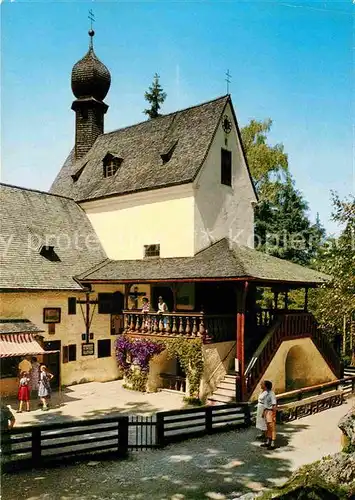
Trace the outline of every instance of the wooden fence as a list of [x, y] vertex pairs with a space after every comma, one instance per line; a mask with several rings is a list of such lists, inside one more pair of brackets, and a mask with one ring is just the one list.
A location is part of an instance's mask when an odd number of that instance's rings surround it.
[[160, 412], [153, 416], [121, 416], [48, 424], [18, 428], [14, 428], [11, 432], [2, 434], [1, 444], [3, 468], [7, 471], [28, 467], [35, 468], [46, 466], [51, 463], [57, 463], [64, 458], [65, 460], [92, 459], [96, 457], [123, 458], [127, 456], [129, 451], [161, 447], [173, 442], [235, 428], [248, 426], [251, 422], [249, 407], [247, 403], [213, 406]]
[[157, 413], [157, 446], [162, 447], [168, 444], [190, 438], [227, 430], [240, 427], [248, 427], [251, 423], [250, 408], [248, 403], [241, 403], [237, 404], [231, 403], [218, 406], [207, 406], [191, 409], [166, 411]]
[[278, 405], [282, 405], [293, 402], [302, 400], [306, 398], [310, 398], [316, 396], [332, 391], [342, 390], [343, 391], [345, 398], [355, 392], [355, 376], [351, 377], [347, 377], [340, 379], [327, 383], [308, 387], [280, 394], [277, 395], [277, 399]]
[[118, 416], [80, 421], [75, 421], [47, 424], [13, 429], [9, 433], [3, 432], [1, 438], [1, 453], [5, 470], [30, 467], [36, 468], [49, 463], [56, 463], [64, 459], [68, 461], [74, 459], [92, 457], [96, 455], [108, 455], [123, 458], [128, 455], [128, 434], [129, 420], [127, 416], [117, 417]]
[[[255, 404], [245, 403], [231, 403], [215, 406], [203, 406], [195, 408], [159, 412], [153, 416], [111, 416], [80, 421], [74, 421], [17, 428], [8, 433], [3, 432], [1, 436], [1, 455], [3, 470], [10, 471], [19, 468], [31, 467], [36, 468], [63, 460], [77, 460], [98, 457], [123, 458], [127, 456], [129, 451], [163, 447], [171, 443], [218, 432], [251, 426], [252, 421], [251, 416], [255, 410]], [[324, 384], [277, 395], [278, 405], [285, 405], [295, 402], [305, 406], [309, 404], [310, 398], [316, 399], [325, 396], [333, 397], [335, 392], [341, 392], [347, 395], [355, 392], [355, 376]]]

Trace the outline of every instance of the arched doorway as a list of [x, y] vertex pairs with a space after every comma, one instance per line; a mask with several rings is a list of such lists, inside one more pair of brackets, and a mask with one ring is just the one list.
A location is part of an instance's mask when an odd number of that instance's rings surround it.
[[291, 347], [287, 355], [285, 363], [285, 390], [289, 391], [301, 388], [307, 386], [308, 373], [310, 369], [308, 365], [306, 353], [303, 347], [296, 345]]

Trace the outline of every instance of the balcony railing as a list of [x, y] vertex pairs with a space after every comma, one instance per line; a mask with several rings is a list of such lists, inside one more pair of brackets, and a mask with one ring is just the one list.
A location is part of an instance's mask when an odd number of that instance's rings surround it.
[[136, 310], [123, 310], [124, 318], [124, 333], [129, 334], [135, 334], [165, 336], [183, 336], [189, 338], [201, 338], [204, 343], [211, 342], [219, 342], [229, 340], [234, 340], [236, 335], [235, 324], [236, 320], [234, 315], [207, 315], [203, 312], [197, 313], [177, 313], [179, 312], [161, 314], [153, 312], [146, 313]]

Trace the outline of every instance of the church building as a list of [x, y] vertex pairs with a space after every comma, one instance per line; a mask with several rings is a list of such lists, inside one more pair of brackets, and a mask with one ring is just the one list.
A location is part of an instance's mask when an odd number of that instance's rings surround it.
[[[108, 107], [104, 100], [110, 88], [111, 78], [109, 70], [96, 56], [93, 46], [94, 31], [90, 30], [89, 51], [72, 69], [71, 84], [75, 99], [72, 104], [75, 120], [75, 143], [48, 193], [6, 185], [1, 186], [2, 230], [1, 250], [3, 261], [0, 277], [0, 352], [2, 359], [2, 394], [11, 393], [15, 387], [19, 355], [37, 355], [49, 364], [59, 383], [67, 385], [89, 381], [107, 381], [119, 377], [113, 342], [124, 333], [130, 337], [157, 339], [171, 337], [200, 338], [203, 344], [204, 368], [199, 395], [218, 402], [255, 399], [262, 376], [273, 380], [277, 392], [334, 380], [340, 376], [339, 358], [318, 329], [314, 316], [308, 310], [308, 290], [326, 281], [328, 276], [287, 261], [275, 258], [254, 249], [254, 208], [258, 200], [242, 145], [240, 131], [230, 95], [110, 132], [103, 130]], [[162, 352], [149, 380], [149, 390], [164, 388], [186, 392], [189, 383], [177, 359], [171, 360]], [[296, 290], [303, 290], [304, 306], [296, 311], [290, 307], [289, 294]], [[266, 288], [271, 292], [273, 299], [266, 309], [257, 301], [261, 291]], [[167, 304], [168, 313], [157, 314], [159, 296]], [[150, 301], [150, 313], [141, 312], [143, 296]]]

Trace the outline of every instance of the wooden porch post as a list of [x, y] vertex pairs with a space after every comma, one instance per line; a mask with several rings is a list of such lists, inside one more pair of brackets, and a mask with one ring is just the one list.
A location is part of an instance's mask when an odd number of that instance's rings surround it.
[[284, 300], [284, 304], [285, 310], [288, 310], [288, 290], [285, 291]]
[[127, 283], [126, 282], [124, 289], [124, 309], [127, 310], [128, 308], [128, 299], [129, 293], [131, 286], [131, 284]]
[[245, 382], [244, 378], [245, 368], [244, 343], [245, 324], [245, 320], [246, 298], [249, 284], [246, 280], [244, 283], [243, 289], [238, 291], [237, 296], [237, 334], [236, 357], [236, 364], [235, 368], [237, 373], [236, 382], [236, 401], [243, 401], [245, 396]]
[[177, 287], [178, 287], [177, 283], [172, 283], [172, 286], [171, 286], [173, 294], [173, 312], [176, 312], [177, 302]]
[[308, 287], [306, 287], [305, 290], [305, 294], [304, 309], [305, 312], [308, 312]]
[[86, 295], [86, 315], [85, 322], [86, 338], [85, 342], [88, 343], [89, 343], [90, 339], [90, 293], [88, 292], [84, 295]]
[[278, 308], [278, 300], [279, 292], [275, 290], [274, 293], [274, 307], [276, 311]]

